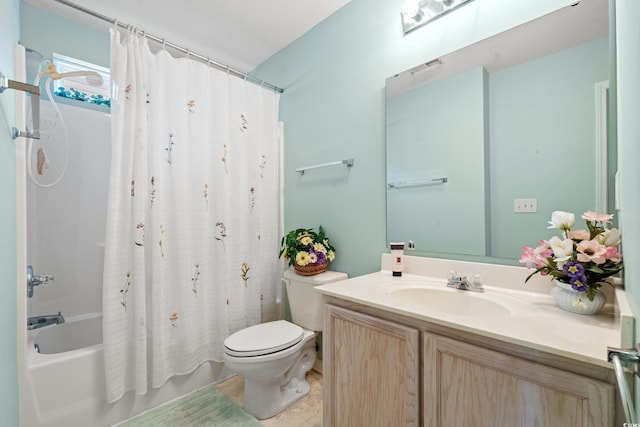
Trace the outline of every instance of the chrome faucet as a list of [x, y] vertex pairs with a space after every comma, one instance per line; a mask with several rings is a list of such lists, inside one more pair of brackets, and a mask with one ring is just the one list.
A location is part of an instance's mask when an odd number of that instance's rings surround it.
[[30, 330], [36, 329], [56, 324], [61, 324], [66, 322], [60, 311], [58, 314], [29, 317], [27, 324], [27, 329]]
[[484, 292], [484, 288], [482, 284], [482, 279], [480, 275], [473, 275], [470, 281], [466, 276], [458, 276], [455, 271], [451, 271], [448, 278], [447, 286], [453, 288], [460, 290], [478, 292]]

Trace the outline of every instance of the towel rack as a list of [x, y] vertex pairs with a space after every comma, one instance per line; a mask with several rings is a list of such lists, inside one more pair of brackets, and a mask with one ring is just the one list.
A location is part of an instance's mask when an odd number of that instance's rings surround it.
[[420, 186], [434, 185], [443, 184], [448, 182], [448, 177], [441, 177], [439, 178], [428, 179], [422, 180], [408, 181], [388, 183], [388, 188], [402, 188]]
[[8, 79], [0, 71], [0, 94], [4, 92], [7, 89], [12, 89], [29, 93], [31, 97], [31, 102], [33, 122], [33, 129], [31, 132], [27, 131], [20, 131], [14, 127], [12, 130], [12, 138], [23, 137], [35, 139], [40, 139], [39, 128], [39, 124], [40, 88], [37, 86]]
[[314, 169], [329, 167], [334, 166], [345, 165], [348, 167], [352, 167], [354, 163], [354, 158], [344, 160], [326, 163], [298, 168], [295, 170], [302, 175], [304, 175], [306, 171]]
[[635, 348], [625, 349], [611, 347], [607, 347], [608, 361], [614, 364], [614, 368], [622, 403], [624, 409], [626, 421], [634, 425], [638, 422], [636, 416], [633, 404], [632, 396], [629, 390], [628, 384], [624, 376], [623, 368], [628, 368], [632, 370], [635, 375], [640, 375], [638, 371], [638, 366], [640, 363], [640, 343]]

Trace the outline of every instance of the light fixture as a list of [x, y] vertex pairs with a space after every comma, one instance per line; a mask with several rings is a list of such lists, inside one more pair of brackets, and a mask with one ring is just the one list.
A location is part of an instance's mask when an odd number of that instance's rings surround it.
[[468, 2], [473, 0], [406, 0], [403, 5], [401, 16], [404, 36], [405, 35], [429, 22], [450, 12]]

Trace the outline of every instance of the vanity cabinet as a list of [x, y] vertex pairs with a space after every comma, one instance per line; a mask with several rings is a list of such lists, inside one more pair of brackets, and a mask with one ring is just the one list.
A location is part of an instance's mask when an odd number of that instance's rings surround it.
[[414, 426], [419, 424], [419, 329], [329, 305], [325, 309], [325, 324], [322, 341], [331, 344], [324, 347], [323, 358], [324, 426], [364, 427], [379, 426]]
[[523, 426], [614, 426], [614, 390], [612, 385], [576, 374], [456, 340], [428, 333], [423, 333], [423, 402], [425, 426], [474, 426], [478, 427]]
[[623, 421], [615, 418], [617, 399], [608, 369], [458, 330], [328, 296], [325, 300], [324, 352], [324, 425], [337, 427], [370, 426], [452, 426], [499, 427], [524, 426], [559, 427], [572, 426], [609, 427]]

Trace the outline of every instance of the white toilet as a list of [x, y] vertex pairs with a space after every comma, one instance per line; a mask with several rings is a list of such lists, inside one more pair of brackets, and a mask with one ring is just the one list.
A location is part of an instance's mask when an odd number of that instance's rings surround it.
[[288, 269], [284, 275], [293, 323], [281, 320], [260, 324], [243, 329], [227, 337], [224, 342], [224, 359], [227, 367], [245, 378], [244, 397], [244, 409], [259, 419], [265, 419], [274, 416], [307, 394], [311, 388], [305, 378], [307, 372], [312, 368], [316, 358], [315, 333], [323, 330], [323, 312], [322, 295], [313, 287], [349, 278], [345, 273], [329, 271], [312, 276], [300, 276], [292, 269]]

